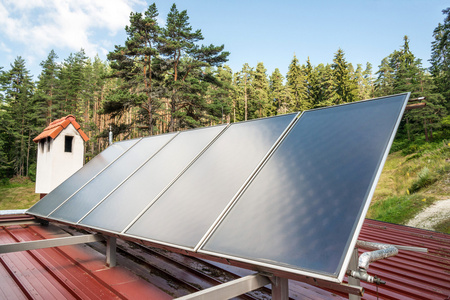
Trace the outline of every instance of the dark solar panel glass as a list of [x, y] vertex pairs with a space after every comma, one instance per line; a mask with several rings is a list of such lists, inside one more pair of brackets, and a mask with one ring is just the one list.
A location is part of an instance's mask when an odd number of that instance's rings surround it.
[[166, 135], [155, 136], [144, 138], [107, 168], [90, 181], [90, 182], [74, 195], [60, 207], [49, 216], [53, 218], [65, 221], [76, 223], [87, 213], [124, 180], [130, 175], [148, 159], [150, 158], [168, 142], [173, 138], [174, 134], [164, 134]]
[[148, 239], [189, 247], [194, 247], [233, 197], [295, 116], [295, 114], [232, 124], [212, 145], [146, 212], [126, 233]]
[[133, 145], [139, 140], [135, 139], [115, 143], [97, 155], [84, 166], [57, 187], [27, 211], [28, 213], [35, 214], [42, 216], [46, 216], [59, 206], [64, 201], [84, 185], [119, 156], [129, 149]]
[[243, 194], [204, 246], [204, 250], [215, 253], [219, 256], [223, 255], [298, 269], [334, 276], [340, 272], [344, 258], [350, 250], [349, 243], [354, 236], [359, 219], [366, 217], [361, 213], [367, 201], [385, 152], [389, 150], [388, 145], [402, 111], [407, 95], [390, 97], [305, 112], [295, 126]]
[[132, 176], [83, 219], [80, 223], [84, 225], [97, 227], [111, 231], [121, 232], [129, 223], [133, 221], [143, 209], [181, 173], [189, 164], [227, 125], [219, 126], [181, 132], [163, 150], [158, 153]]

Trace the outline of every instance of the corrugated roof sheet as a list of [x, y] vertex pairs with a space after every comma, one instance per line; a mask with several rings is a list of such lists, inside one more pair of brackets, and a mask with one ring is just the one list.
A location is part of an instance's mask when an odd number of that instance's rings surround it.
[[89, 140], [89, 139], [85, 133], [81, 130], [81, 126], [77, 123], [74, 116], [73, 115], [69, 115], [67, 116], [56, 120], [52, 122], [45, 128], [43, 132], [39, 134], [36, 138], [32, 140], [37, 143], [38, 141], [48, 137], [55, 138], [59, 135], [60, 132], [64, 129], [70, 124], [72, 124], [79, 133], [85, 142]]
[[[146, 299], [169, 299], [172, 298], [153, 285], [140, 278], [128, 270], [120, 266], [112, 268], [105, 267], [104, 256], [86, 245], [77, 245], [11, 253], [5, 254], [0, 254], [0, 299], [135, 299], [139, 298]], [[22, 241], [27, 241], [61, 237], [66, 235], [55, 226], [11, 226], [0, 229], [0, 243], [4, 244]]]
[[[381, 278], [388, 283], [378, 287], [378, 294], [380, 299], [450, 299], [450, 235], [406, 226], [393, 224], [372, 220], [366, 219], [359, 237], [360, 240], [399, 245], [419, 247], [423, 247], [428, 249], [428, 253], [424, 253], [400, 250], [398, 255], [393, 257], [375, 262], [370, 265], [368, 272]], [[365, 295], [364, 299], [376, 299], [377, 291], [375, 285], [362, 282], [361, 284], [365, 289]]]
[[[162, 292], [172, 288], [171, 296], [176, 289], [167, 285], [167, 280], [162, 280], [157, 272], [153, 272], [152, 277], [148, 282], [138, 277], [145, 273], [137, 269], [138, 264], [126, 264], [127, 270], [124, 263], [114, 268], [105, 267], [105, 256], [85, 245], [77, 245], [4, 254], [0, 254], [0, 298], [11, 299], [41, 298], [50, 299], [72, 298], [79, 299], [105, 299], [130, 298], [164, 299], [172, 297]], [[364, 299], [428, 299], [450, 299], [450, 235], [366, 219], [359, 237], [360, 240], [428, 248], [428, 253], [413, 252], [400, 250], [397, 256], [372, 263], [368, 270], [371, 275], [376, 275], [388, 283], [377, 288], [374, 284], [360, 283], [365, 289]], [[66, 234], [57, 226], [21, 226], [0, 227], [0, 243], [9, 243], [21, 241], [60, 237]], [[290, 297], [296, 299], [341, 299], [349, 296], [319, 289], [304, 283], [290, 281]], [[182, 280], [188, 278], [188, 269], [183, 268], [173, 272]], [[16, 215], [9, 218], [16, 220], [25, 219]], [[179, 290], [178, 295], [189, 293], [188, 290]], [[7, 216], [1, 216], [0, 221], [8, 221]], [[147, 255], [140, 250], [140, 256]], [[235, 272], [244, 276], [245, 272]], [[197, 282], [192, 284], [203, 286]], [[148, 260], [155, 260], [149, 256]]]

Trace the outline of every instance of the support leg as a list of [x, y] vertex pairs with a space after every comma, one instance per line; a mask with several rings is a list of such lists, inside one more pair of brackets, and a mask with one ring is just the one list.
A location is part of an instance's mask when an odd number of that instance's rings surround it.
[[106, 262], [107, 266], [112, 267], [114, 267], [116, 264], [116, 238], [114, 237], [107, 237], [106, 257]]
[[288, 279], [279, 277], [273, 277], [271, 278], [272, 284], [272, 299], [275, 300], [288, 300], [289, 298], [289, 294]]
[[[352, 256], [349, 263], [348, 269], [354, 270], [358, 270], [358, 250], [356, 247], [353, 251]], [[348, 276], [348, 283], [352, 285], [359, 286], [360, 286], [360, 280], [352, 277], [350, 276]], [[359, 295], [349, 294], [349, 300], [360, 300], [361, 298]]]

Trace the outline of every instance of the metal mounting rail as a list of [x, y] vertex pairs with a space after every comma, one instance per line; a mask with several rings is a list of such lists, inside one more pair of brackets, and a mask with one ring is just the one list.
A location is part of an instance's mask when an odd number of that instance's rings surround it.
[[181, 297], [176, 299], [181, 300], [194, 300], [219, 299], [229, 299], [246, 293], [257, 289], [269, 284], [271, 284], [271, 280], [267, 277], [263, 275], [259, 274], [255, 274], [237, 279], [226, 283], [203, 290]]
[[0, 245], [0, 253], [6, 253], [31, 250], [46, 248], [63, 246], [94, 242], [103, 241], [104, 237], [98, 234], [90, 234], [86, 235], [67, 237], [50, 239], [35, 241], [31, 241], [15, 243], [7, 244]]
[[5, 222], [0, 221], [0, 226], [5, 227], [9, 226], [22, 225], [27, 225], [40, 224], [42, 223], [37, 220], [33, 219], [21, 219], [23, 220], [17, 219], [19, 220], [3, 221]]

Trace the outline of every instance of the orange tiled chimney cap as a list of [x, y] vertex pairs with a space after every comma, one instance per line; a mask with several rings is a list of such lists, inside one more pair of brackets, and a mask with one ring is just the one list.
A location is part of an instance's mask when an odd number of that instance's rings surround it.
[[69, 124], [72, 124], [79, 133], [85, 142], [89, 140], [89, 139], [85, 133], [81, 130], [81, 126], [77, 123], [74, 116], [73, 115], [69, 115], [67, 116], [56, 120], [50, 123], [48, 127], [45, 128], [43, 132], [39, 134], [36, 138], [33, 139], [34, 142], [38, 144], [39, 140], [47, 138], [47, 137], [56, 138], [62, 130], [66, 128]]

